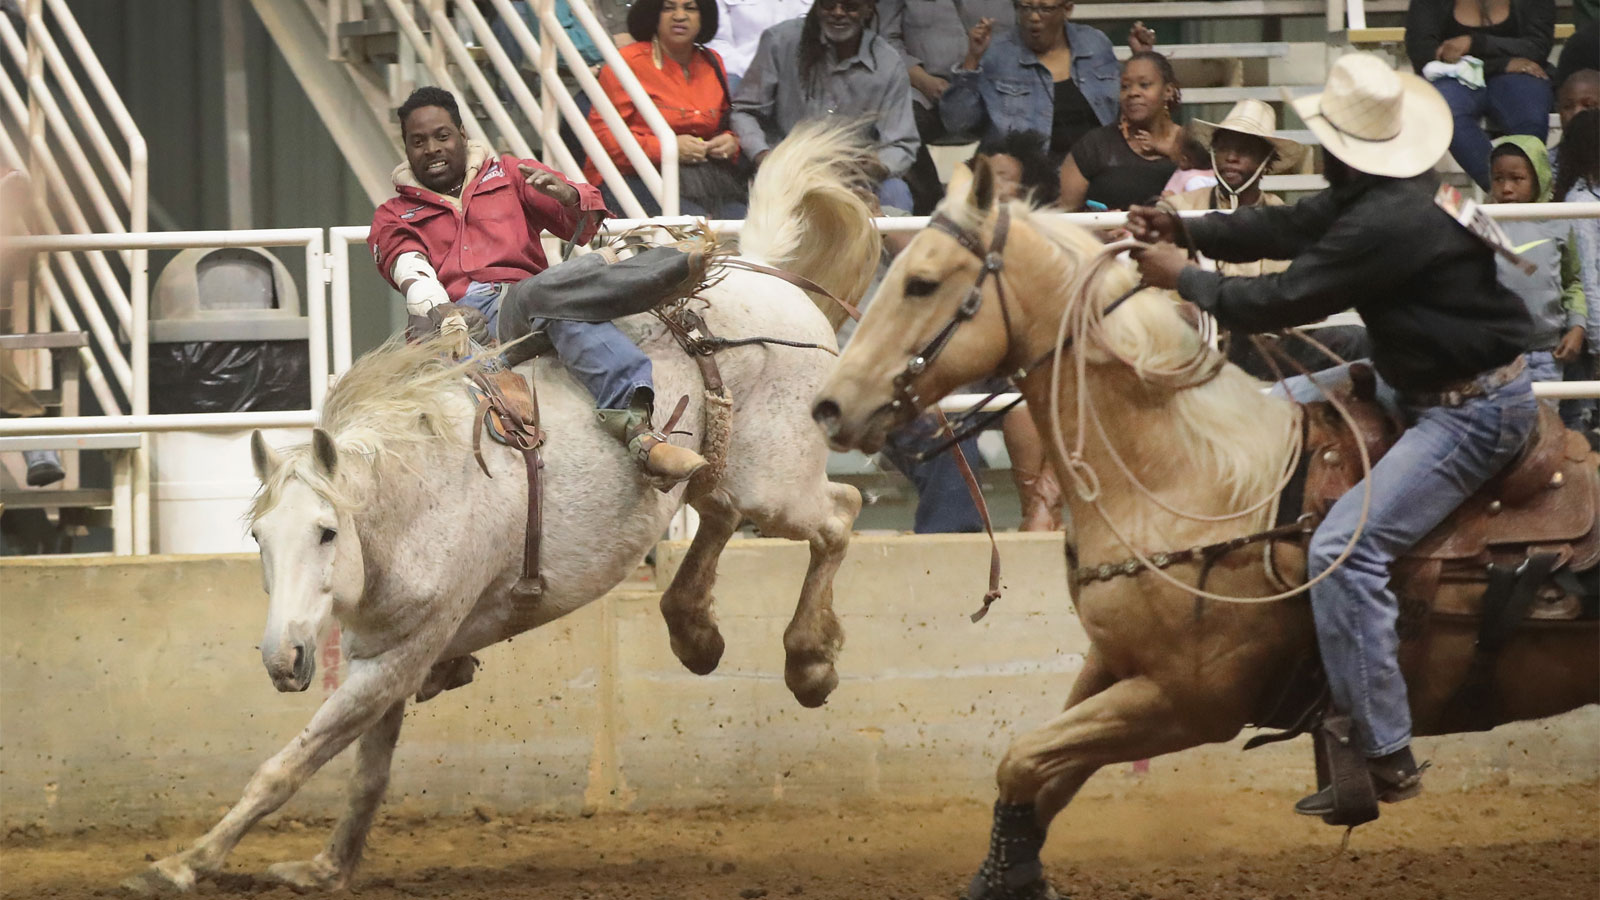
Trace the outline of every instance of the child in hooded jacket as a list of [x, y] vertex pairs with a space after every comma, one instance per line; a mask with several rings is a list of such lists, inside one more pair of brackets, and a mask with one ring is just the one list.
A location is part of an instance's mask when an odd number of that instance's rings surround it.
[[[1500, 223], [1519, 255], [1536, 266], [1530, 275], [1506, 258], [1498, 258], [1498, 280], [1523, 300], [1533, 320], [1532, 338], [1526, 357], [1533, 381], [1562, 381], [1565, 367], [1581, 359], [1585, 340], [1588, 300], [1583, 289], [1578, 243], [1570, 220], [1502, 221]], [[1552, 176], [1548, 152], [1541, 140], [1527, 135], [1510, 135], [1494, 141], [1490, 157], [1491, 195], [1496, 203], [1550, 202], [1552, 194]], [[1581, 407], [1578, 403], [1561, 403], [1562, 418], [1570, 427], [1581, 428]]]

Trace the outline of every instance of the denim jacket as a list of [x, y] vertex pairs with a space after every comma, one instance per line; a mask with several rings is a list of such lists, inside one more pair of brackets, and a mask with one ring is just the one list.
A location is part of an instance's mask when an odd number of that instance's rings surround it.
[[[1050, 135], [1054, 111], [1054, 82], [1051, 73], [1014, 33], [998, 35], [982, 58], [976, 71], [953, 68], [950, 86], [941, 97], [940, 112], [945, 128], [954, 133], [996, 137], [1009, 132], [1031, 131]], [[1067, 22], [1066, 37], [1072, 52], [1071, 76], [1104, 126], [1117, 118], [1121, 71], [1110, 38], [1094, 27]]]

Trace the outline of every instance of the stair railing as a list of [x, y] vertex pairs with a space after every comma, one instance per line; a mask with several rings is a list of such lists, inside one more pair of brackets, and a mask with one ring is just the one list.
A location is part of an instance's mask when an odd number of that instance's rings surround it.
[[[553, 0], [532, 0], [541, 31], [537, 38], [509, 0], [492, 0], [508, 31], [539, 76], [541, 97], [535, 97], [482, 13], [471, 3], [456, 4], [454, 15], [461, 16], [523, 118], [540, 136], [542, 161], [572, 178], [583, 178], [582, 165], [559, 136], [563, 120], [574, 134], [627, 216], [645, 217], [644, 207], [598, 139], [573, 94], [561, 80], [560, 62], [566, 65], [665, 216], [678, 214], [678, 165], [676, 137], [585, 0], [572, 0], [570, 7], [661, 144], [660, 164], [652, 162], [600, 85], [556, 17]], [[435, 84], [484, 110], [500, 141], [493, 141], [475, 115], [464, 115], [464, 126], [470, 140], [527, 158], [535, 157], [528, 136], [523, 134], [452, 23], [441, 0], [381, 0], [381, 5], [396, 22], [401, 36]], [[335, 29], [343, 7], [335, 0], [326, 9], [329, 29]]]

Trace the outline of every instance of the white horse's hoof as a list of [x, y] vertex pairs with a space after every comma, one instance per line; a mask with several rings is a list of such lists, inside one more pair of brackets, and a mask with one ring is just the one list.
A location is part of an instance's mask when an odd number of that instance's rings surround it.
[[805, 708], [816, 708], [822, 706], [838, 684], [839, 678], [833, 662], [822, 654], [809, 652], [791, 656], [787, 662], [785, 672], [785, 682], [799, 703]]
[[725, 642], [715, 622], [708, 615], [701, 620], [692, 622], [668, 622], [670, 646], [675, 655], [685, 667], [694, 674], [704, 676], [716, 671], [725, 649]]
[[298, 890], [333, 890], [343, 886], [343, 879], [337, 867], [320, 854], [312, 860], [285, 862], [274, 864], [269, 867], [266, 874], [269, 880], [289, 886]]
[[121, 882], [124, 890], [141, 897], [164, 896], [190, 892], [196, 887], [196, 872], [178, 857], [174, 856], [158, 861], [142, 872]]

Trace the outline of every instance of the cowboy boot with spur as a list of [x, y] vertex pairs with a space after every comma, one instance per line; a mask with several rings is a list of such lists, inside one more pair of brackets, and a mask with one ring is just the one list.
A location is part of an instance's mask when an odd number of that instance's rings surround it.
[[[1419, 765], [1415, 760], [1411, 750], [1408, 746], [1396, 752], [1368, 760], [1367, 766], [1378, 801], [1385, 803], [1394, 803], [1415, 797], [1422, 792], [1421, 775], [1431, 765], [1426, 762]], [[1335, 795], [1331, 785], [1298, 801], [1294, 807], [1296, 813], [1309, 816], [1327, 816], [1335, 811]]]
[[[670, 444], [665, 433], [652, 427], [652, 401], [643, 390], [636, 392], [629, 409], [608, 409], [596, 410], [602, 428], [625, 446], [654, 487], [664, 493], [692, 477], [708, 464], [701, 455], [690, 449]], [[666, 427], [669, 431], [682, 413], [687, 401], [686, 397], [681, 400]]]

